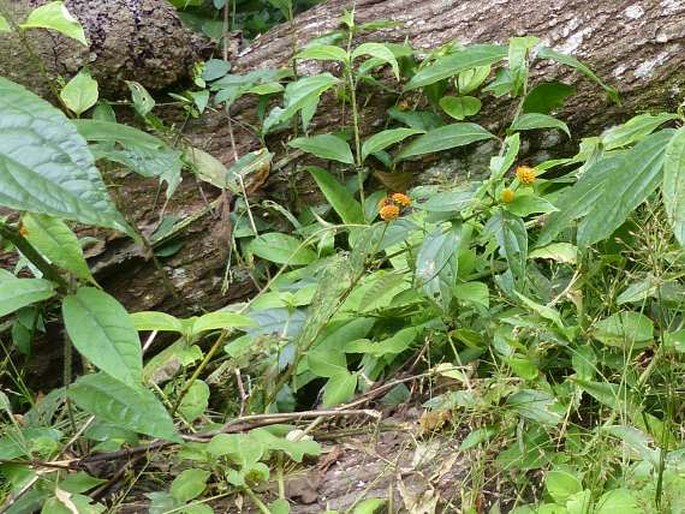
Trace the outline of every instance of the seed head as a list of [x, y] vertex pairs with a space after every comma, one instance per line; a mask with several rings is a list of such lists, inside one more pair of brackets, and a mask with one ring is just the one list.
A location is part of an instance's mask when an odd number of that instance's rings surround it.
[[515, 171], [516, 177], [520, 182], [521, 184], [528, 185], [532, 185], [534, 182], [536, 177], [535, 172], [533, 169], [527, 166], [518, 166]]

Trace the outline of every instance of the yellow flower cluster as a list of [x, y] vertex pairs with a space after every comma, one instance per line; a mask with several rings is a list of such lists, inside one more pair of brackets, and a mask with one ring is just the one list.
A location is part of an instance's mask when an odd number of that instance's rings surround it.
[[532, 185], [535, 181], [536, 177], [534, 169], [527, 166], [520, 166], [515, 169], [515, 174], [520, 183], [526, 185]]
[[501, 199], [503, 203], [509, 203], [513, 202], [515, 195], [514, 191], [508, 188], [507, 188], [502, 191], [501, 195]]
[[387, 221], [391, 221], [399, 217], [401, 209], [409, 207], [411, 204], [411, 200], [406, 194], [400, 193], [392, 193], [392, 194], [381, 199], [378, 205], [379, 209], [379, 214], [382, 220]]

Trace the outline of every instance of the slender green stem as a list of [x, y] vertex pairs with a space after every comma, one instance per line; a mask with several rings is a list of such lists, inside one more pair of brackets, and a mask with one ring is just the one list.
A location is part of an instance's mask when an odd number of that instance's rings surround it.
[[0, 223], [0, 237], [5, 238], [14, 245], [16, 249], [38, 269], [43, 275], [47, 279], [55, 283], [61, 291], [67, 293], [70, 289], [68, 282], [62, 277], [56, 267], [47, 261], [24, 237], [19, 231], [4, 223]]
[[259, 510], [263, 514], [271, 514], [271, 512], [268, 508], [254, 492], [249, 486], [245, 485], [242, 489], [250, 498], [255, 504]]

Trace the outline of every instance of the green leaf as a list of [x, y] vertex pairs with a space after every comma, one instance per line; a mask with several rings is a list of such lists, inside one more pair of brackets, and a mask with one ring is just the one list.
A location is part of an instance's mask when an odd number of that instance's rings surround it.
[[347, 360], [345, 354], [338, 349], [334, 350], [328, 349], [318, 349], [308, 352], [306, 361], [310, 371], [316, 376], [329, 378], [347, 372]]
[[677, 115], [666, 113], [660, 113], [656, 115], [646, 114], [637, 115], [621, 125], [612, 128], [607, 131], [601, 136], [600, 141], [605, 150], [611, 150], [633, 144], [643, 139], [650, 134], [660, 126], [669, 121], [677, 119]]
[[444, 126], [430, 131], [414, 140], [401, 151], [395, 160], [401, 160], [426, 154], [462, 146], [478, 141], [496, 137], [479, 125], [473, 123], [463, 122]]
[[518, 131], [551, 128], [561, 129], [570, 139], [571, 135], [568, 126], [563, 122], [549, 115], [537, 113], [527, 113], [521, 115], [513, 122], [509, 128], [510, 131]]
[[14, 210], [33, 212], [121, 230], [135, 238], [136, 234], [128, 225], [112, 203], [86, 143], [63, 113], [45, 101], [19, 85], [0, 77], [0, 132], [0, 204]]
[[650, 345], [653, 341], [654, 335], [654, 326], [652, 321], [647, 317], [640, 313], [629, 311], [624, 311], [612, 315], [608, 318], [602, 320], [596, 323], [592, 333], [593, 337], [608, 346], [620, 347], [626, 350], [643, 348]]
[[640, 514], [645, 513], [643, 509], [639, 507], [638, 503], [634, 497], [632, 492], [627, 489], [622, 488], [609, 491], [603, 494], [597, 502], [594, 514]]
[[101, 420], [132, 431], [167, 440], [180, 442], [171, 418], [162, 404], [152, 392], [139, 385], [135, 387], [130, 387], [104, 373], [97, 373], [81, 377], [70, 387], [67, 394], [80, 408], [94, 415]]
[[180, 502], [188, 502], [199, 496], [205, 489], [207, 485], [207, 481], [211, 475], [210, 471], [193, 468], [183, 470], [172, 482], [170, 488], [170, 495]]
[[563, 406], [558, 402], [554, 396], [547, 392], [539, 390], [523, 389], [511, 395], [507, 398], [507, 406], [513, 409], [521, 416], [527, 419], [538, 422], [543, 425], [556, 425], [562, 421], [565, 410]]
[[304, 137], [296, 138], [287, 144], [293, 148], [297, 148], [323, 159], [333, 160], [347, 164], [354, 164], [354, 159], [352, 152], [348, 143], [340, 138], [330, 134], [323, 134], [310, 137]]
[[352, 514], [374, 514], [387, 505], [388, 501], [387, 499], [379, 498], [370, 498], [362, 501], [356, 505]]
[[559, 262], [571, 264], [575, 264], [577, 261], [577, 247], [569, 243], [553, 243], [540, 248], [537, 248], [530, 252], [529, 258], [534, 259], [550, 259]]
[[369, 55], [389, 64], [392, 69], [396, 79], [399, 81], [400, 77], [399, 72], [399, 66], [394, 54], [385, 44], [372, 42], [368, 42], [360, 45], [353, 51], [351, 57], [353, 61], [363, 55]]
[[309, 166], [307, 169], [314, 179], [328, 202], [345, 224], [365, 224], [363, 211], [360, 204], [350, 193], [345, 187], [340, 184], [334, 176], [327, 171], [319, 167]]
[[590, 381], [584, 380], [577, 378], [572, 378], [573, 383], [577, 384], [581, 389], [606, 406], [617, 411], [625, 411], [633, 417], [641, 414], [639, 407], [639, 403], [632, 392], [626, 388], [625, 382], [620, 385], [615, 383]]
[[138, 331], [171, 331], [180, 333], [184, 331], [184, 324], [177, 318], [164, 312], [152, 311], [142, 311], [134, 313], [128, 315], [134, 327]]
[[447, 311], [452, 298], [454, 282], [457, 274], [458, 261], [457, 257], [459, 244], [461, 239], [461, 227], [453, 227], [445, 232], [442, 227], [438, 226], [430, 233], [426, 237], [418, 252], [416, 259], [416, 269], [415, 274], [419, 285], [427, 296], [438, 303], [444, 311]]
[[511, 96], [518, 96], [522, 89], [528, 78], [528, 66], [527, 57], [530, 50], [539, 42], [539, 38], [534, 36], [526, 36], [522, 37], [511, 37], [508, 49], [508, 66], [511, 74], [512, 86]]
[[48, 299], [55, 295], [54, 287], [52, 283], [43, 279], [28, 279], [10, 278], [12, 279], [0, 278], [0, 317], [4, 316], [31, 304]]
[[405, 88], [405, 90], [410, 90], [430, 85], [442, 80], [450, 77], [460, 72], [477, 67], [490, 65], [505, 58], [507, 54], [507, 48], [499, 45], [471, 45], [452, 54], [437, 59], [432, 63], [422, 68], [410, 81]]
[[458, 97], [450, 96], [445, 96], [440, 99], [439, 104], [442, 109], [450, 116], [455, 119], [460, 121], [469, 116], [473, 116], [479, 112], [481, 108], [481, 101], [477, 98], [470, 96], [462, 96]]
[[8, 22], [4, 17], [0, 15], [0, 32], [11, 32], [11, 27]]
[[461, 301], [474, 303], [482, 306], [487, 309], [489, 308], [489, 288], [485, 283], [479, 282], [466, 282], [454, 286], [453, 293], [455, 298]]
[[516, 160], [520, 149], [520, 137], [519, 133], [514, 133], [514, 134], [507, 136], [504, 141], [504, 150], [503, 155], [490, 158], [490, 166], [491, 178], [495, 180], [501, 180], [509, 169], [510, 169]]
[[561, 82], [546, 82], [536, 86], [527, 94], [522, 107], [523, 113], [535, 113], [548, 114], [562, 107], [566, 98], [573, 94], [575, 90], [573, 87]]
[[459, 72], [457, 80], [458, 90], [461, 95], [465, 95], [477, 89], [484, 82], [491, 72], [491, 65], [486, 65]]
[[514, 200], [510, 203], [504, 205], [504, 208], [511, 213], [522, 218], [535, 213], [550, 213], [558, 210], [554, 205], [547, 200], [537, 195], [521, 191], [517, 191]]
[[519, 288], [522, 286], [525, 281], [528, 252], [528, 240], [527, 231], [523, 220], [510, 214], [506, 211], [498, 210], [489, 221], [486, 227], [495, 237], [499, 247], [499, 254], [506, 259], [512, 274]]
[[348, 60], [347, 52], [339, 47], [331, 45], [319, 45], [306, 48], [294, 56], [294, 59], [305, 59], [329, 61], [347, 62]]
[[582, 484], [576, 473], [563, 469], [552, 469], [547, 474], [545, 481], [545, 488], [553, 500], [559, 504], [563, 504], [569, 497], [582, 491]]
[[605, 83], [588, 67], [576, 58], [556, 51], [546, 47], [538, 48], [537, 57], [541, 59], [550, 59], [575, 69], [580, 72], [603, 88], [611, 100], [616, 103], [620, 103], [618, 93], [615, 88], [609, 86]]
[[431, 195], [425, 203], [416, 205], [419, 208], [431, 212], [452, 212], [457, 213], [471, 205], [474, 199], [474, 192], [470, 190], [454, 190], [452, 191], [442, 192]]
[[66, 106], [66, 107], [79, 116], [90, 108], [95, 105], [98, 99], [98, 83], [94, 80], [86, 69], [81, 69], [65, 86], [60, 93], [60, 97]]
[[599, 160], [587, 169], [580, 180], [572, 187], [566, 190], [555, 203], [560, 212], [551, 213], [538, 239], [538, 245], [545, 245], [551, 242], [555, 236], [575, 219], [583, 217], [578, 229], [577, 238], [578, 246], [586, 246], [607, 238], [625, 221], [629, 214], [647, 198], [658, 186], [662, 176], [665, 150], [675, 131], [667, 129], [647, 137], [630, 150], [613, 157]]
[[38, 214], [25, 214], [22, 219], [22, 225], [25, 237], [35, 248], [57, 266], [70, 272], [75, 276], [83, 280], [94, 282], [88, 266], [84, 258], [81, 246], [76, 236], [66, 224], [60, 219]]
[[202, 416], [207, 409], [210, 392], [209, 386], [203, 380], [195, 380], [190, 387], [179, 405], [178, 409], [181, 414], [188, 422], [192, 422]]
[[130, 91], [134, 109], [140, 116], [144, 118], [150, 114], [156, 104], [155, 100], [153, 98], [143, 85], [135, 81], [125, 81]]
[[205, 62], [201, 77], [204, 81], [213, 81], [218, 79], [226, 75], [231, 69], [231, 63], [227, 61], [220, 59], [210, 59]]
[[356, 390], [358, 378], [356, 374], [352, 374], [347, 371], [343, 371], [329, 378], [324, 388], [322, 403], [324, 408], [330, 408], [346, 402], [353, 398]]
[[292, 236], [276, 232], [259, 235], [249, 246], [254, 254], [266, 260], [279, 264], [285, 264], [293, 266], [311, 264], [317, 257], [315, 252], [306, 246], [302, 245], [300, 240]]
[[267, 133], [279, 124], [286, 122], [292, 118], [296, 113], [314, 100], [318, 100], [322, 93], [329, 89], [339, 81], [338, 79], [329, 73], [324, 73], [316, 75], [302, 78], [287, 85], [284, 94], [284, 108], [277, 107], [273, 109], [266, 118], [263, 125], [263, 132]]
[[395, 129], [389, 129], [376, 133], [367, 139], [363, 144], [361, 149], [362, 153], [362, 160], [364, 160], [370, 155], [385, 149], [388, 147], [400, 142], [411, 136], [425, 133], [425, 131], [411, 128], [397, 128]]
[[103, 144], [95, 146], [94, 151], [96, 158], [120, 163], [144, 177], [156, 177], [168, 183], [166, 194], [167, 198], [171, 196], [181, 181], [181, 170], [183, 166], [182, 152], [169, 146], [159, 138], [132, 127], [118, 123], [96, 120], [81, 119], [73, 121], [78, 131], [86, 140]]
[[664, 165], [664, 174], [662, 188], [662, 195], [667, 217], [676, 238], [681, 246], [685, 246], [685, 127], [680, 127], [666, 147]]
[[79, 352], [96, 366], [115, 379], [131, 386], [140, 384], [142, 377], [142, 352], [138, 335], [126, 311], [116, 299], [101, 290], [88, 287], [81, 287], [73, 294], [64, 298], [62, 310], [66, 330], [72, 342]]
[[191, 329], [191, 334], [196, 335], [202, 332], [210, 330], [224, 329], [253, 326], [255, 324], [253, 320], [246, 316], [234, 312], [222, 311], [215, 311], [203, 315], [197, 318], [194, 322]]
[[562, 330], [564, 327], [559, 312], [553, 308], [535, 302], [517, 291], [515, 291], [516, 296], [520, 299], [525, 306], [543, 318], [551, 321]]
[[70, 38], [74, 39], [85, 46], [88, 46], [83, 28], [77, 19], [74, 18], [69, 12], [62, 1], [53, 1], [34, 9], [29, 15], [26, 21], [19, 26], [23, 29], [34, 28], [42, 28], [55, 30]]

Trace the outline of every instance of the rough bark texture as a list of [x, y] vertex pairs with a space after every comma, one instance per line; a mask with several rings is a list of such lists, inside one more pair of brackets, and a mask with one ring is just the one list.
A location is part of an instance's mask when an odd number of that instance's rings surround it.
[[[194, 63], [198, 60], [204, 44], [200, 37], [183, 27], [173, 7], [164, 0], [66, 0], [65, 5], [84, 27], [89, 48], [56, 32], [43, 30], [31, 30], [26, 33], [29, 43], [40, 59], [51, 78], [61, 75], [68, 78], [78, 72], [81, 67], [87, 66], [97, 80], [104, 96], [113, 99], [127, 90], [125, 79], [139, 82], [152, 91], [168, 88], [187, 79]], [[48, 85], [36, 62], [29, 58], [21, 38], [14, 34], [0, 34], [0, 74], [25, 85], [38, 94], [49, 97]], [[32, 9], [47, 2], [47, 0], [9, 0], [8, 4], [10, 17], [16, 23], [21, 23]]]

